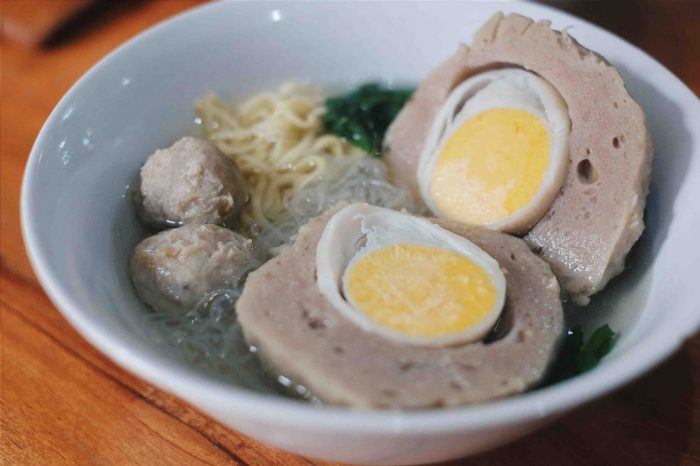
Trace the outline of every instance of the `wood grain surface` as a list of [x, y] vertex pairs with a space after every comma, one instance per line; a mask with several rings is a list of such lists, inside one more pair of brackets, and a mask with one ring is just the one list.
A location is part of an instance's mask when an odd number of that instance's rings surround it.
[[[327, 464], [272, 449], [220, 425], [185, 402], [159, 390], [115, 366], [83, 340], [59, 314], [39, 286], [28, 261], [22, 241], [19, 220], [19, 193], [22, 174], [30, 148], [44, 120], [62, 95], [91, 65], [124, 41], [157, 22], [200, 3], [195, 0], [121, 2], [121, 8], [62, 43], [49, 49], [29, 48], [3, 39], [0, 130], [0, 309], [1, 313], [0, 366], [0, 461], [4, 464], [240, 464], [263, 465]], [[550, 427], [496, 451], [453, 463], [468, 465], [589, 465], [593, 464], [646, 465], [700, 464], [700, 337], [696, 336], [668, 361], [643, 378], [605, 398], [582, 407]], [[602, 25], [649, 52], [684, 80], [696, 94], [700, 93], [700, 3], [693, 1], [603, 2], [583, 1], [554, 4]]]

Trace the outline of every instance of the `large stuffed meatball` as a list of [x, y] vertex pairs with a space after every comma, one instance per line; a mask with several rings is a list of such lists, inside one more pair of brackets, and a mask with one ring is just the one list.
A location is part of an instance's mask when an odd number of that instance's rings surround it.
[[190, 137], [184, 137], [168, 148], [159, 150], [149, 157], [141, 169], [140, 194], [141, 207], [139, 211], [144, 221], [152, 226], [161, 227], [178, 226], [192, 224], [226, 224], [238, 215], [249, 198], [249, 189], [235, 162], [224, 156], [213, 144], [201, 139]]
[[253, 256], [252, 241], [225, 228], [210, 224], [204, 225], [189, 225], [161, 232], [142, 241], [136, 248], [130, 262], [131, 278], [140, 297], [154, 310], [175, 315], [182, 315], [193, 309], [202, 298], [212, 291], [237, 287], [248, 272], [256, 266], [256, 261]]

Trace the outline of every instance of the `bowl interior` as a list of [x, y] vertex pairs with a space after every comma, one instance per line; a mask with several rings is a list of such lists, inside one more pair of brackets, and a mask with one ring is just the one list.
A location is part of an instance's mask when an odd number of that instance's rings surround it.
[[[23, 217], [32, 259], [52, 297], [79, 328], [97, 330], [88, 336], [94, 344], [100, 337], [112, 341], [110, 356], [118, 360], [133, 357], [195, 374], [146, 335], [142, 322], [146, 308], [135, 294], [127, 274], [127, 258], [144, 233], [125, 194], [144, 160], [154, 151], [195, 130], [192, 102], [210, 91], [228, 98], [243, 97], [293, 78], [334, 87], [345, 86], [371, 79], [417, 83], [426, 73], [452, 53], [459, 42], [469, 43], [472, 34], [493, 12], [517, 10], [536, 19], [551, 19], [555, 28], [573, 27], [569, 32], [586, 47], [602, 52], [621, 71], [630, 92], [647, 113], [657, 149], [652, 186], [646, 213], [647, 229], [628, 260], [628, 269], [584, 309], [570, 310], [569, 320], [582, 324], [587, 332], [606, 322], [620, 333], [619, 342], [597, 371], [627, 355], [659, 327], [670, 307], [686, 309], [688, 276], [668, 274], [690, 269], [692, 257], [682, 254], [691, 237], [686, 231], [698, 226], [697, 206], [693, 217], [687, 208], [698, 189], [690, 186], [687, 179], [699, 178], [697, 156], [692, 164], [691, 153], [699, 151], [690, 131], [699, 127], [696, 105], [694, 117], [679, 102], [694, 98], [673, 76], [641, 52], [602, 30], [566, 15], [535, 5], [498, 4], [409, 3], [397, 8], [392, 3], [335, 3], [314, 5], [246, 2], [214, 4], [173, 20], [119, 49], [87, 74], [60, 103], [40, 135], [29, 163], [24, 193]], [[678, 340], [697, 325], [697, 320], [688, 321], [688, 328], [674, 336]]]

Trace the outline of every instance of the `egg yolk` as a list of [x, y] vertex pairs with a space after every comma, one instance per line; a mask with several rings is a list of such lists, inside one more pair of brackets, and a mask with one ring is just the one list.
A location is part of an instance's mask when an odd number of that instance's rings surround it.
[[436, 161], [431, 179], [430, 188], [435, 205], [445, 217], [471, 224], [491, 224], [502, 220], [527, 205], [537, 192], [542, 182], [549, 163], [550, 153], [548, 130], [540, 119], [528, 111], [512, 108], [494, 108], [482, 112], [465, 121], [446, 141]]
[[440, 336], [461, 332], [481, 321], [490, 313], [497, 299], [496, 288], [486, 271], [476, 263], [461, 254], [443, 248], [412, 244], [397, 244], [382, 247], [367, 254], [358, 260], [346, 274], [346, 298], [358, 309], [381, 325], [405, 334], [415, 336]]

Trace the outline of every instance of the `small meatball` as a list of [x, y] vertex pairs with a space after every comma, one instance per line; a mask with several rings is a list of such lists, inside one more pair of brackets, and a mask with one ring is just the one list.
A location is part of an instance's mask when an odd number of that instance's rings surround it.
[[130, 262], [131, 277], [138, 294], [147, 304], [155, 310], [175, 315], [182, 315], [195, 308], [200, 299], [212, 291], [237, 287], [246, 274], [258, 265], [253, 255], [252, 241], [225, 228], [210, 224], [204, 225], [189, 225], [161, 232], [142, 241], [136, 248]]
[[159, 150], [149, 157], [141, 169], [140, 194], [141, 205], [139, 211], [144, 222], [157, 227], [168, 227], [192, 224], [215, 224], [222, 225], [234, 219], [239, 214], [249, 197], [249, 189], [235, 162], [224, 156], [213, 144], [201, 139], [190, 137], [184, 137], [168, 148]]

